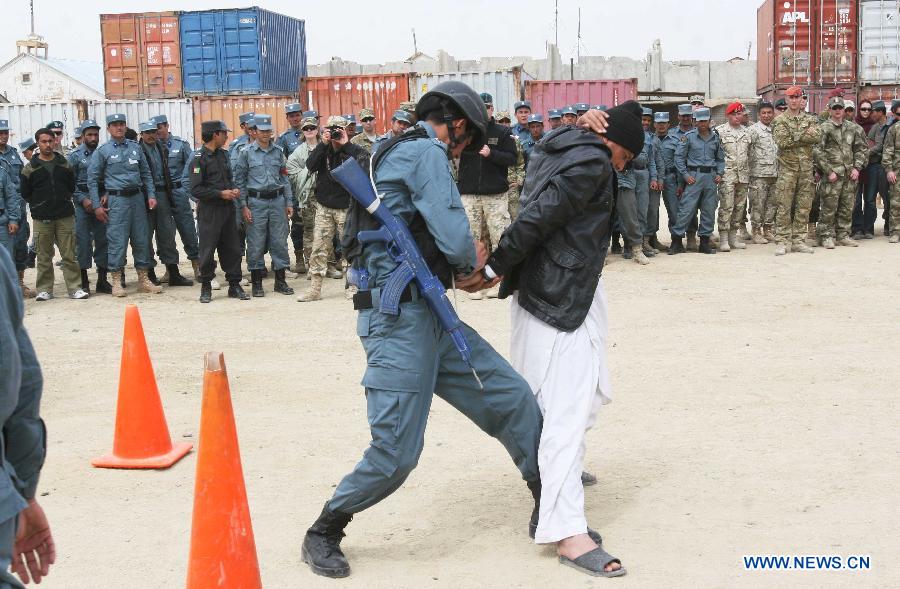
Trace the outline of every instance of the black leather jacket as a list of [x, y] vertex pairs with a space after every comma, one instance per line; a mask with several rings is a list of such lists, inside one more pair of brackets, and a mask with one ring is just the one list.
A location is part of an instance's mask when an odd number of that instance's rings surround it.
[[516, 145], [509, 128], [496, 122], [492, 119], [487, 123], [485, 144], [489, 147], [490, 153], [486, 158], [476, 151], [464, 151], [460, 157], [458, 175], [458, 189], [461, 194], [492, 195], [506, 192], [510, 188], [507, 180], [508, 174], [508, 167], [516, 165], [517, 153]]
[[582, 324], [590, 308], [603, 266], [609, 242], [611, 218], [616, 196], [616, 176], [610, 161], [611, 153], [596, 134], [569, 126], [563, 126], [547, 135], [532, 151], [521, 200], [521, 210], [516, 220], [504, 233], [497, 248], [487, 262], [495, 273], [504, 276], [500, 291], [501, 299], [519, 290], [518, 304], [537, 318], [558, 329], [571, 332]]

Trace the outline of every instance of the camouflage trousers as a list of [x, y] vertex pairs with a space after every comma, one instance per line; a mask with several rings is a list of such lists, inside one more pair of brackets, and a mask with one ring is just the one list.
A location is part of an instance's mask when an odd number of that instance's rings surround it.
[[315, 276], [325, 276], [327, 269], [328, 260], [333, 259], [333, 236], [342, 234], [347, 213], [347, 209], [335, 209], [323, 206], [319, 203], [316, 207], [314, 222], [312, 250], [309, 266], [309, 274]]
[[506, 194], [510, 219], [510, 221], [514, 221], [518, 215], [519, 207], [520, 190], [519, 187], [511, 185]]
[[890, 186], [889, 209], [889, 217], [891, 217], [885, 221], [889, 224], [891, 235], [900, 235], [900, 180], [897, 182]]
[[718, 228], [720, 234], [740, 229], [743, 223], [748, 194], [748, 184], [734, 181], [735, 180], [727, 179], [720, 184], [719, 189]]
[[751, 219], [753, 227], [761, 227], [773, 225], [775, 220], [776, 206], [775, 191], [776, 181], [776, 177], [751, 177], [749, 188], [749, 195]]
[[781, 170], [776, 181], [775, 190], [776, 211], [775, 224], [776, 243], [783, 244], [802, 243], [807, 234], [810, 211], [812, 205], [814, 186], [812, 171]]
[[821, 239], [827, 237], [839, 239], [849, 236], [852, 223], [852, 214], [858, 182], [854, 182], [847, 176], [839, 176], [835, 182], [829, 182], [827, 178], [822, 178], [817, 191], [817, 196], [819, 200], [819, 209], [818, 222], [816, 226], [816, 236]]
[[309, 265], [311, 258], [313, 241], [314, 237], [315, 217], [318, 206], [316, 201], [311, 195], [301, 212], [301, 217], [303, 229], [303, 241], [302, 239], [303, 254], [306, 259], [305, 262]]
[[482, 229], [485, 224], [493, 247], [497, 247], [502, 234], [511, 222], [509, 208], [508, 192], [492, 195], [479, 195], [463, 194], [461, 197], [466, 214], [468, 218], [473, 236], [476, 240], [481, 240], [485, 236]]

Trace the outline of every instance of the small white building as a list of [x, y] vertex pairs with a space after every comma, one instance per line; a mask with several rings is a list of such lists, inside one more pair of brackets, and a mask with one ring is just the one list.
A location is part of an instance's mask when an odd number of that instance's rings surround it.
[[104, 100], [103, 64], [74, 60], [38, 57], [30, 53], [21, 53], [0, 67], [0, 100], [13, 103], [55, 102], [77, 100]]

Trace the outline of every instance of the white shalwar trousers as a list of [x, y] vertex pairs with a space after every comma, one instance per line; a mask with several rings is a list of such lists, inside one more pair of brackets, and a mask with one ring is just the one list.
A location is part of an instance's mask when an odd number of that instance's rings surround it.
[[511, 363], [529, 384], [536, 397], [544, 418], [538, 456], [542, 487], [536, 543], [554, 543], [566, 538], [588, 532], [584, 508], [584, 494], [581, 478], [586, 447], [585, 436], [594, 424], [600, 406], [611, 402], [611, 389], [606, 352], [608, 332], [607, 300], [601, 279], [596, 289], [590, 309], [582, 325], [572, 332], [561, 331], [536, 318], [518, 305], [518, 295], [514, 296], [511, 307]]

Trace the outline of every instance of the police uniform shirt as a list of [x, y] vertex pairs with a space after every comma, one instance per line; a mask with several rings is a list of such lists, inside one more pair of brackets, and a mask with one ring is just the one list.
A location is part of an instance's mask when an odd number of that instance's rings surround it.
[[247, 201], [250, 190], [261, 192], [282, 191], [288, 205], [296, 208], [298, 204], [294, 201], [292, 190], [286, 174], [286, 158], [281, 147], [271, 143], [265, 150], [257, 142], [253, 142], [239, 155], [235, 169], [234, 179], [241, 192], [238, 206], [242, 208], [249, 205]]
[[285, 156], [289, 157], [293, 152], [305, 139], [301, 130], [291, 128], [280, 135], [275, 143], [282, 149]]
[[179, 137], [170, 135], [168, 140], [162, 143], [167, 147], [168, 155], [168, 165], [170, 176], [173, 182], [180, 184], [185, 166], [191, 158], [193, 150], [188, 143]]
[[206, 205], [234, 207], [234, 203], [221, 198], [221, 191], [235, 188], [233, 177], [227, 152], [221, 148], [211, 152], [205, 145], [193, 153], [193, 159], [188, 163], [191, 195]]
[[88, 187], [94, 208], [100, 208], [100, 200], [99, 185], [102, 183], [107, 191], [111, 190], [122, 191], [120, 190], [143, 189], [147, 199], [156, 199], [155, 187], [148, 163], [141, 146], [134, 140], [124, 139], [120, 142], [110, 140], [101, 146], [92, 154], [88, 177]]
[[88, 182], [88, 171], [90, 164], [93, 151], [89, 149], [86, 144], [82, 143], [79, 147], [71, 151], [68, 157], [68, 160], [74, 174], [76, 183], [76, 194], [82, 195], [82, 197], [89, 197]]
[[693, 129], [685, 134], [676, 152], [676, 167], [683, 178], [696, 175], [698, 171], [688, 169], [694, 167], [710, 167], [714, 169], [710, 172], [720, 176], [724, 175], [724, 153], [718, 133], [711, 129], [706, 138], [702, 137], [697, 129]]

